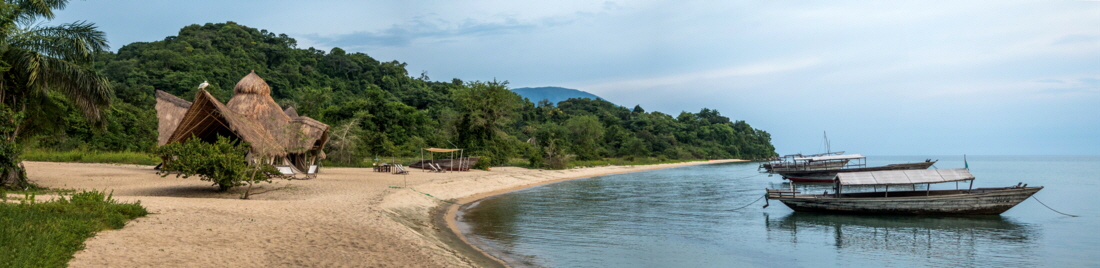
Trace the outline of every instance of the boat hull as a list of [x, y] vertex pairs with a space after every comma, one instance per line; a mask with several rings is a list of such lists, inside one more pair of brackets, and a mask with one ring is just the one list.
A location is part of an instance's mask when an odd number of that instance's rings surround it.
[[832, 176], [826, 177], [783, 177], [791, 182], [810, 183], [832, 183], [835, 181]]
[[1027, 187], [1021, 188], [1008, 187], [1004, 188], [990, 188], [974, 189], [969, 193], [965, 190], [907, 191], [849, 194], [844, 195], [838, 198], [833, 195], [793, 195], [781, 196], [777, 194], [769, 194], [768, 199], [780, 201], [793, 210], [804, 212], [863, 214], [929, 215], [998, 215], [1010, 209], [1042, 189], [1044, 187]]

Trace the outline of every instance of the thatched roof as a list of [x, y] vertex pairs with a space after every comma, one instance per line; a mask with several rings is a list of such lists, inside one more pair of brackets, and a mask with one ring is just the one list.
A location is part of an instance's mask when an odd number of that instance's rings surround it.
[[296, 136], [295, 129], [288, 125], [291, 119], [278, 105], [270, 95], [270, 89], [266, 82], [253, 72], [240, 80], [234, 88], [235, 95], [225, 104], [231, 111], [249, 118], [259, 123], [272, 134], [280, 144], [286, 144]]
[[292, 106], [288, 106], [284, 111], [284, 112], [288, 117], [292, 118], [299, 117], [298, 113], [297, 113], [295, 108]]
[[289, 124], [289, 129], [293, 130], [296, 135], [287, 140], [283, 145], [290, 153], [299, 153], [313, 149], [321, 149], [327, 143], [329, 126], [316, 120], [306, 117], [294, 117]]
[[252, 143], [254, 152], [258, 153], [264, 150], [267, 155], [282, 156], [288, 153], [300, 154], [312, 151], [324, 159], [323, 147], [327, 143], [329, 126], [311, 118], [299, 116], [294, 108], [281, 109], [270, 96], [271, 90], [267, 83], [253, 71], [238, 82], [234, 88], [235, 95], [224, 106], [205, 91], [200, 91], [196, 96], [194, 105], [163, 91], [157, 91], [160, 144], [185, 140], [192, 135], [211, 141], [218, 133], [224, 136], [230, 134]]
[[179, 127], [173, 132], [167, 143], [181, 142], [194, 137], [213, 142], [218, 135], [225, 136], [234, 136], [251, 143], [252, 151], [255, 155], [272, 156], [286, 156], [286, 151], [276, 139], [260, 124], [249, 118], [234, 112], [219, 102], [207, 91], [201, 90], [196, 94], [195, 101], [179, 123]]
[[245, 94], [254, 94], [261, 95], [270, 96], [271, 90], [268, 84], [261, 78], [253, 70], [236, 84], [234, 88], [234, 95]]
[[162, 145], [166, 144], [169, 138], [176, 129], [187, 110], [191, 107], [192, 103], [160, 90], [155, 90], [156, 103], [156, 111], [159, 122], [158, 129], [158, 145]]

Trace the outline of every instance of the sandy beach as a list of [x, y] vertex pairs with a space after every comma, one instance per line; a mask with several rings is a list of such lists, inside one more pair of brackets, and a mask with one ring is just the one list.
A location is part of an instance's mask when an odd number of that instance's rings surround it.
[[509, 167], [496, 167], [489, 171], [431, 173], [413, 169], [408, 175], [377, 173], [365, 168], [326, 168], [313, 180], [277, 180], [273, 183], [257, 183], [250, 200], [239, 200], [241, 188], [220, 194], [208, 183], [195, 178], [160, 177], [151, 166], [36, 162], [25, 162], [31, 182], [54, 189], [95, 189], [113, 192], [114, 198], [126, 202], [140, 201], [151, 214], [130, 222], [122, 229], [101, 232], [86, 242], [86, 248], [76, 254], [70, 265], [74, 267], [437, 267], [493, 267], [501, 264], [477, 251], [456, 234], [453, 214], [459, 205], [497, 194], [562, 180], [690, 165], [730, 162], [741, 160], [718, 160], [671, 164], [636, 166], [610, 166], [557, 170], [537, 170]]

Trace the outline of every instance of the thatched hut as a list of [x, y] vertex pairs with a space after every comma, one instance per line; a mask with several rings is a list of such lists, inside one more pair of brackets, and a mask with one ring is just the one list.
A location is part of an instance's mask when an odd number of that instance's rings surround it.
[[162, 145], [167, 144], [169, 138], [178, 126], [184, 115], [191, 106], [192, 103], [160, 90], [155, 90], [156, 103], [156, 109], [159, 122], [158, 129], [158, 145]]
[[235, 94], [227, 104], [223, 105], [204, 90], [199, 90], [193, 104], [162, 91], [157, 91], [157, 111], [159, 120], [160, 144], [185, 141], [193, 136], [211, 142], [218, 136], [226, 136], [250, 142], [252, 147], [251, 155], [273, 160], [275, 163], [291, 165], [302, 171], [307, 170], [319, 160], [324, 158], [323, 148], [328, 139], [329, 126], [311, 118], [299, 116], [292, 107], [281, 109], [270, 96], [271, 90], [264, 80], [253, 72], [239, 81], [234, 88]]

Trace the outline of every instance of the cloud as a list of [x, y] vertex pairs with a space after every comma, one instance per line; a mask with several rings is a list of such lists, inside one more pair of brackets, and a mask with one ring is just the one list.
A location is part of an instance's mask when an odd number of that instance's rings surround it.
[[[330, 36], [306, 35], [307, 38], [321, 45], [351, 47], [406, 47], [415, 41], [422, 40], [436, 41], [459, 37], [478, 37], [513, 34], [531, 31], [544, 25], [537, 23], [520, 21], [513, 18], [489, 22], [467, 19], [458, 23], [421, 17], [402, 24], [395, 24], [386, 29], [375, 31], [360, 31], [348, 34]], [[555, 20], [553, 23], [558, 24], [563, 23]]]
[[633, 90], [649, 88], [658, 88], [701, 81], [740, 76], [756, 76], [797, 70], [806, 68], [819, 64], [820, 60], [816, 58], [809, 58], [792, 61], [776, 62], [765, 62], [721, 69], [707, 70], [698, 72], [646, 78], [631, 79], [607, 82], [584, 86], [584, 88], [602, 91], [627, 90]]

